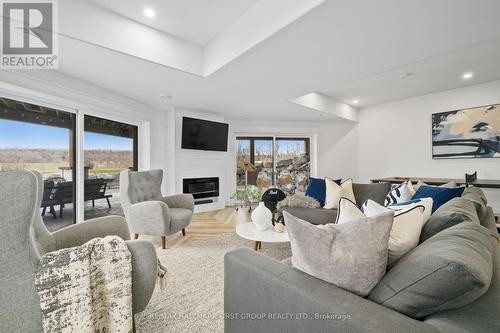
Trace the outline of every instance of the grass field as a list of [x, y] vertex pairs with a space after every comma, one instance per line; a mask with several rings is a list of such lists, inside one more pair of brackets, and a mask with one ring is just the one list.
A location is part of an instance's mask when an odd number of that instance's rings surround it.
[[[0, 163], [0, 171], [25, 170], [32, 170], [37, 171], [43, 174], [61, 174], [59, 167], [68, 167], [70, 164], [56, 163]], [[92, 169], [88, 172], [95, 175], [104, 174], [112, 174], [119, 173], [125, 168], [111, 168], [109, 169]]]
[[23, 170], [32, 170], [37, 171], [43, 174], [60, 173], [59, 167], [68, 167], [70, 164], [60, 163], [0, 163], [0, 171]]

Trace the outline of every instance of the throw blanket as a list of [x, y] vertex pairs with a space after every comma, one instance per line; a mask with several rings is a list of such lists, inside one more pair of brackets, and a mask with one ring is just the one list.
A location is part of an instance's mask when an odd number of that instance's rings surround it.
[[321, 207], [319, 202], [315, 199], [304, 195], [300, 195], [296, 194], [296, 195], [289, 196], [284, 199], [277, 204], [277, 208], [280, 212], [286, 207], [293, 207], [314, 208], [319, 208]]
[[39, 270], [35, 278], [36, 287], [40, 300], [43, 332], [62, 333], [68, 332], [91, 333], [132, 332], [132, 302], [131, 255], [125, 242], [116, 235], [103, 238], [96, 238], [81, 246], [59, 250], [45, 254], [41, 259]]

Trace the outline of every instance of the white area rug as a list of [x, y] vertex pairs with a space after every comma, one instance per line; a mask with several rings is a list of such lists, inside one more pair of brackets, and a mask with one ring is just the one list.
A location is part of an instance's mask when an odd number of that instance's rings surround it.
[[[223, 310], [224, 288], [223, 284], [224, 272], [223, 258], [225, 253], [234, 249], [242, 247], [253, 248], [253, 242], [242, 239], [235, 234], [231, 233], [206, 240], [175, 248], [158, 251], [158, 255], [163, 264], [168, 268], [168, 272], [166, 288], [162, 290], [157, 287], [146, 310], [136, 316], [137, 331], [141, 333], [183, 332], [223, 332]], [[279, 260], [285, 259], [291, 256], [290, 243], [281, 243], [277, 244], [263, 243], [261, 253]]]

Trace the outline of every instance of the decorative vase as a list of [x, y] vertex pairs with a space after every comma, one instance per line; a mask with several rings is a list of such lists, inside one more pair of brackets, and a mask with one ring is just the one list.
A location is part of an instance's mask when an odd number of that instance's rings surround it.
[[263, 202], [260, 202], [259, 204], [254, 210], [251, 215], [252, 221], [255, 225], [257, 230], [262, 231], [272, 227], [272, 214], [270, 210], [265, 206]]

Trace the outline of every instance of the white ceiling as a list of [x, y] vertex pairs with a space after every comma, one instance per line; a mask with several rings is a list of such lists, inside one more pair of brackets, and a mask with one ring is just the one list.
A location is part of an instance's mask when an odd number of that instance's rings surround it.
[[[323, 93], [337, 100], [360, 108], [406, 98], [492, 81], [500, 79], [500, 37], [491, 40], [409, 65], [400, 67], [377, 75], [336, 87]], [[473, 77], [469, 79], [461, 78], [464, 73], [473, 73]], [[358, 104], [353, 104], [353, 100], [358, 100]]]
[[[62, 36], [59, 45], [59, 72], [158, 108], [174, 106], [217, 112], [234, 119], [305, 120], [336, 119], [330, 115], [294, 104], [289, 101], [312, 92], [326, 92], [335, 99], [348, 102], [355, 98], [360, 100], [362, 106], [493, 80], [500, 79], [500, 21], [497, 16], [500, 11], [500, 0], [415, 0], [411, 1], [389, 0], [328, 0], [207, 77], [196, 76], [85, 42]], [[460, 76], [464, 71], [472, 71], [477, 74], [472, 81], [460, 82]], [[50, 71], [31, 71], [30, 75], [52, 80]], [[414, 71], [414, 76], [401, 81], [398, 75], [408, 70]], [[173, 95], [173, 99], [166, 101], [159, 97], [164, 94]]]
[[[87, 0], [114, 12], [115, 12], [125, 17], [141, 23], [166, 33], [200, 45], [206, 45], [224, 30], [258, 0], [145, 0]], [[150, 8], [154, 10], [156, 14], [154, 18], [148, 18], [143, 13], [145, 8]]]

